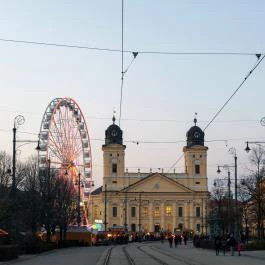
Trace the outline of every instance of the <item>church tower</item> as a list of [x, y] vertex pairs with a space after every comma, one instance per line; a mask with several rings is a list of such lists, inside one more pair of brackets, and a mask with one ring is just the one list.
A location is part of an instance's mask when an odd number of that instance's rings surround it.
[[114, 115], [112, 119], [113, 123], [110, 125], [105, 132], [105, 143], [102, 147], [103, 155], [103, 186], [107, 185], [109, 190], [119, 190], [120, 183], [119, 183], [121, 179], [124, 175], [125, 169], [125, 151], [126, 147], [123, 143], [123, 133], [119, 126], [115, 124], [115, 119]]
[[190, 128], [186, 135], [187, 137], [187, 144], [183, 149], [183, 150], [185, 157], [185, 173], [186, 173], [188, 177], [203, 178], [207, 178], [207, 153], [208, 147], [204, 146], [204, 133], [201, 129], [201, 128], [196, 125], [197, 123], [197, 119], [195, 116], [194, 120], [194, 124], [196, 124]]

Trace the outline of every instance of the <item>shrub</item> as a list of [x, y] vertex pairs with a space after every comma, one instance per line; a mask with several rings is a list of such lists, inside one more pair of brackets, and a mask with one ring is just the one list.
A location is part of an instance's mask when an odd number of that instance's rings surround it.
[[246, 246], [246, 250], [265, 250], [265, 240], [254, 240], [256, 241], [249, 242]]
[[0, 245], [0, 261], [4, 261], [18, 258], [19, 252], [19, 246], [17, 245]]

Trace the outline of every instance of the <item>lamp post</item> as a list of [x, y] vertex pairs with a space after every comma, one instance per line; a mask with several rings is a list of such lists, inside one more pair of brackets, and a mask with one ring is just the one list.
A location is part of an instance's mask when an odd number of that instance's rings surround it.
[[125, 191], [125, 210], [124, 208], [125, 212], [124, 225], [125, 232], [129, 231], [128, 230], [127, 225], [127, 191]]
[[229, 153], [233, 155], [234, 157], [234, 164], [235, 172], [234, 170], [235, 182], [235, 213], [236, 217], [235, 222], [235, 233], [236, 239], [238, 236], [238, 231], [239, 233], [238, 228], [239, 223], [238, 220], [238, 197], [237, 180], [237, 158], [236, 149], [233, 147], [232, 146], [229, 150]]
[[139, 193], [139, 234], [141, 231], [141, 193]]
[[16, 131], [19, 125], [20, 125], [24, 124], [25, 120], [24, 116], [20, 115], [19, 115], [14, 118], [13, 135], [13, 150], [12, 173], [12, 192], [15, 192], [16, 186]]
[[104, 197], [105, 197], [104, 200], [104, 229], [106, 233], [107, 230], [107, 184], [105, 184]]
[[81, 175], [79, 171], [78, 175], [78, 178], [76, 182], [76, 185], [78, 185], [78, 198], [77, 213], [77, 223], [79, 227], [81, 223], [81, 220], [80, 205], [81, 197], [80, 199], [81, 194], [80, 196], [81, 190], [81, 186], [83, 187], [83, 183], [81, 184]]
[[230, 207], [231, 203], [231, 182], [230, 173], [231, 175], [230, 171], [230, 167], [227, 165], [219, 166], [218, 164], [217, 173], [220, 174], [221, 172], [220, 167], [222, 167], [227, 170], [228, 176], [228, 227], [230, 232], [231, 228], [231, 210], [230, 212], [231, 206]]

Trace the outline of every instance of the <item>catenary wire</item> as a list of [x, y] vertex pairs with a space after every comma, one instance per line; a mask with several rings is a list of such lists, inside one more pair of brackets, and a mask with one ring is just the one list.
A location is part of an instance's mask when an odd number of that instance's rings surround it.
[[261, 59], [257, 61], [250, 71], [248, 73], [241, 83], [240, 84], [233, 93], [226, 101], [217, 112], [206, 126], [203, 131], [205, 131], [216, 118], [221, 112], [229, 102], [239, 90], [251, 75], [262, 61], [264, 59], [265, 55], [263, 55]]
[[[73, 48], [80, 49], [93, 50], [107, 52], [117, 53], [121, 53], [123, 51], [119, 49], [106, 48], [94, 47], [77, 45], [65, 44], [42, 42], [24, 40], [12, 39], [0, 38], [1, 43], [2, 42], [6, 42], [17, 43], [35, 45], [48, 46], [52, 46], [66, 48]], [[180, 52], [158, 51], [146, 51], [142, 50], [141, 52], [139, 49], [138, 53], [145, 54], [169, 55], [223, 55], [244, 56], [252, 56], [258, 54], [254, 52]], [[124, 53], [131, 53], [136, 52], [133, 50], [123, 50]], [[265, 53], [258, 53], [259, 54], [264, 55]]]
[[[256, 56], [258, 59], [258, 60], [251, 69], [243, 80], [230, 97], [226, 101], [217, 112], [210, 121], [205, 127], [203, 131], [205, 131], [212, 123], [221, 112], [224, 108], [238, 91], [255, 70], [260, 64], [264, 58], [265, 56], [264, 54], [260, 60], [260, 55], [256, 55]], [[168, 172], [181, 160], [184, 155], [183, 153], [169, 169]]]

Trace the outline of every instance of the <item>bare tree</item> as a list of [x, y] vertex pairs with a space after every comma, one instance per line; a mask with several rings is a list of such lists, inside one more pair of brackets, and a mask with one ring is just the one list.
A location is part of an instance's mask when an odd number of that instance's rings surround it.
[[260, 238], [264, 237], [264, 223], [263, 223], [265, 216], [265, 184], [264, 186], [265, 180], [265, 151], [263, 147], [259, 146], [252, 149], [250, 156], [250, 160], [251, 162], [252, 168], [249, 175], [245, 177], [245, 178], [242, 182], [242, 184], [245, 188], [249, 196], [251, 201], [255, 207], [252, 207], [255, 214], [257, 226], [258, 233], [258, 237]]

